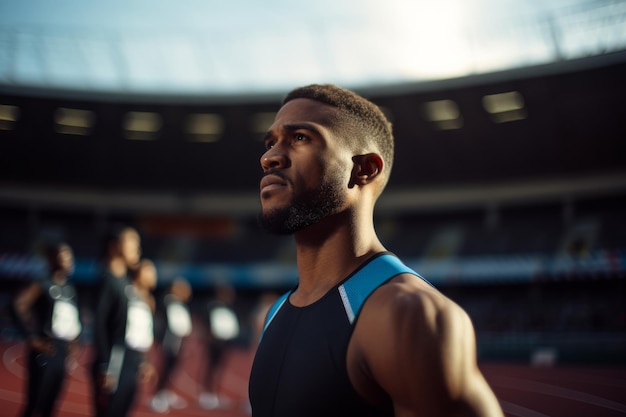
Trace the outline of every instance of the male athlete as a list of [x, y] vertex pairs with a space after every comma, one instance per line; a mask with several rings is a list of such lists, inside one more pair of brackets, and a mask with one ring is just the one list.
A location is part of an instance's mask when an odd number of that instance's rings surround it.
[[295, 235], [299, 284], [278, 300], [268, 313], [264, 332], [255, 357], [249, 387], [253, 417], [443, 416], [503, 416], [498, 401], [477, 366], [473, 326], [466, 313], [388, 251], [379, 240], [374, 229], [373, 214], [375, 203], [388, 181], [393, 159], [393, 138], [390, 124], [377, 106], [350, 91], [331, 85], [312, 85], [290, 91], [265, 137], [266, 150], [260, 160], [264, 175], [260, 183], [261, 223], [268, 232]]
[[67, 243], [47, 244], [45, 249], [49, 272], [45, 278], [35, 280], [17, 294], [14, 300], [13, 311], [16, 322], [27, 338], [27, 382], [26, 403], [21, 417], [37, 416], [46, 417], [55, 415], [65, 386], [67, 373], [66, 362], [75, 352], [75, 347], [83, 326], [80, 321], [76, 290], [69, 278], [74, 269], [74, 256], [71, 248]]

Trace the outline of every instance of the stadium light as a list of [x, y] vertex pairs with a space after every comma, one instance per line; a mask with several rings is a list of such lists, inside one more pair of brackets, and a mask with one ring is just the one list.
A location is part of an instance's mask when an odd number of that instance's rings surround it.
[[94, 112], [87, 110], [67, 108], [61, 107], [56, 110], [54, 115], [55, 129], [57, 133], [72, 135], [78, 135], [85, 136], [90, 134], [95, 121], [95, 116]]
[[261, 135], [265, 133], [272, 124], [274, 120], [276, 113], [274, 112], [258, 112], [252, 116], [251, 123], [251, 132], [259, 135], [258, 139], [261, 141], [262, 137]]
[[483, 97], [482, 102], [484, 109], [490, 114], [491, 118], [494, 123], [502, 123], [520, 120], [527, 118], [527, 112], [522, 94], [516, 91], [487, 95]]
[[435, 129], [440, 130], [451, 130], [463, 128], [463, 120], [458, 105], [452, 100], [446, 99], [427, 102], [423, 104], [423, 111], [425, 119], [430, 122]]
[[18, 107], [10, 105], [0, 105], [0, 130], [12, 130], [14, 127], [19, 117], [20, 111]]
[[185, 121], [184, 128], [185, 133], [190, 141], [197, 142], [215, 142], [221, 139], [222, 134], [224, 130], [224, 121], [222, 116], [218, 114], [202, 113], [195, 113], [187, 116]]
[[153, 140], [157, 137], [162, 125], [162, 120], [159, 114], [152, 112], [128, 112], [125, 117], [123, 125], [124, 131], [124, 135], [127, 139], [134, 140]]

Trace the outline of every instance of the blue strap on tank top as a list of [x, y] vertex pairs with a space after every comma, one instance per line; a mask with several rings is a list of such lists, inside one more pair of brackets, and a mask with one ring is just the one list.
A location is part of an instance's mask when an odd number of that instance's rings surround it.
[[[433, 285], [412, 269], [401, 262], [399, 258], [394, 255], [389, 253], [385, 253], [373, 259], [358, 270], [342, 284], [338, 288], [349, 322], [353, 323], [361, 309], [365, 301], [375, 289], [393, 277], [404, 273], [408, 273], [416, 276], [432, 286]], [[263, 334], [271, 322], [287, 299], [291, 292], [291, 290], [280, 297], [269, 310], [263, 330]]]
[[395, 255], [389, 254], [384, 254], [375, 258], [358, 271], [349, 279], [338, 288], [349, 322], [353, 323], [361, 309], [365, 301], [375, 289], [393, 277], [404, 273], [408, 273], [416, 276], [428, 283], [428, 282], [416, 272], [401, 262]]
[[288, 291], [276, 300], [269, 310], [267, 315], [261, 336], [262, 337], [265, 331], [275, 316], [278, 311], [286, 301], [291, 291]]

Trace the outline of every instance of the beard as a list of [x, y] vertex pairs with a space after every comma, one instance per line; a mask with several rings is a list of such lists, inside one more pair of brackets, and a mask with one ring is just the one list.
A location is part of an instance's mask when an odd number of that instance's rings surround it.
[[333, 179], [325, 181], [319, 190], [315, 193], [308, 193], [295, 197], [289, 205], [264, 212], [262, 211], [259, 216], [259, 223], [265, 231], [273, 234], [284, 235], [289, 235], [315, 224], [334, 213], [345, 204], [345, 195], [343, 191], [343, 185], [339, 175], [331, 175], [327, 176]]

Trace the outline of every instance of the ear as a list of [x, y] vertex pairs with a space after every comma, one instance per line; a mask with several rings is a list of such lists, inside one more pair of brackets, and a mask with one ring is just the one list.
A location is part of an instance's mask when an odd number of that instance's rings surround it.
[[362, 186], [372, 182], [382, 173], [383, 165], [383, 160], [377, 153], [370, 153], [369, 154], [357, 155], [352, 158], [354, 164], [352, 176], [352, 185]]

